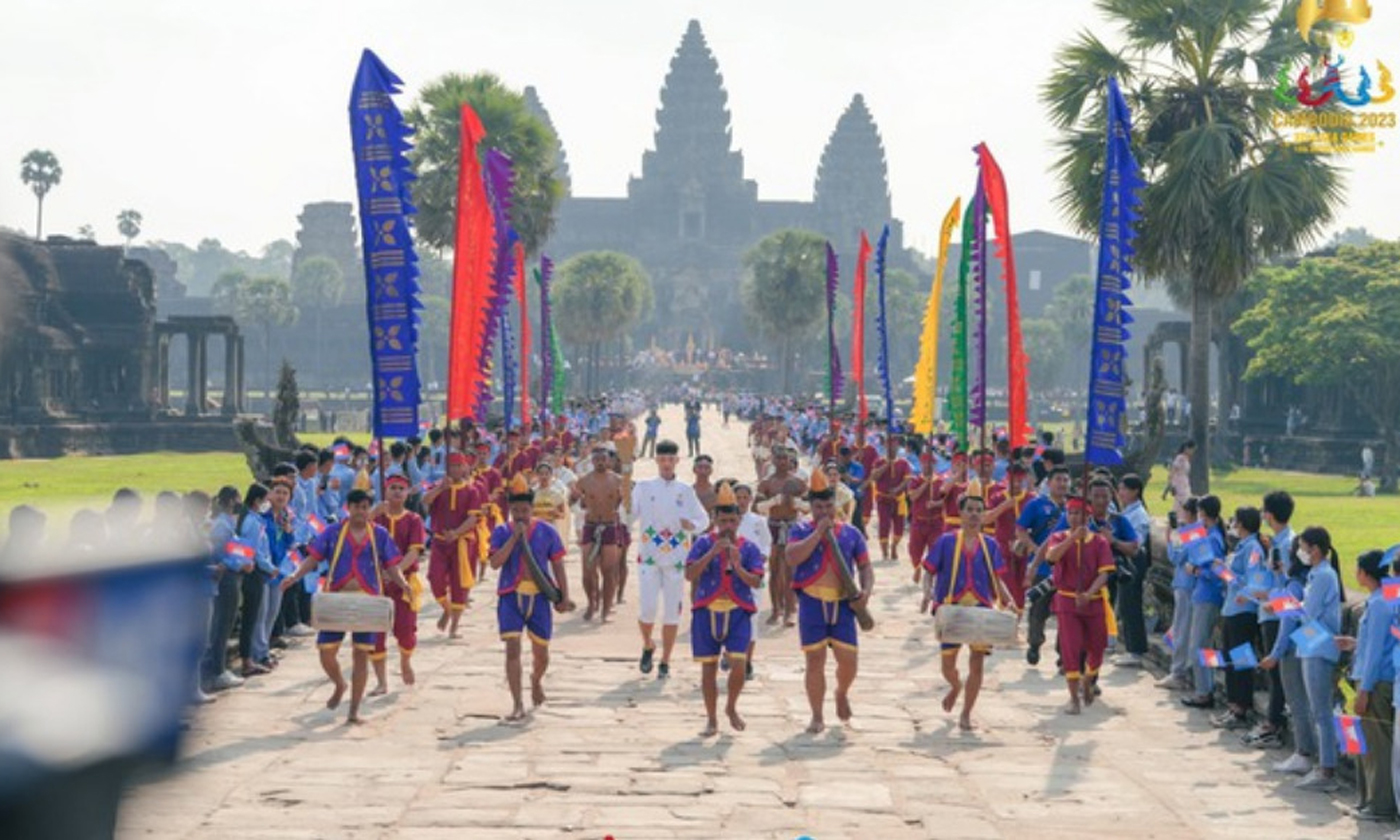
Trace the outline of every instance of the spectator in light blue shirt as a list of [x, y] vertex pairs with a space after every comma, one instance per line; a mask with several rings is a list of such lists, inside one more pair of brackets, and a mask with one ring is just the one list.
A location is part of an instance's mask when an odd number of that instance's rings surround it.
[[1339, 649], [1354, 649], [1350, 677], [1356, 690], [1355, 711], [1362, 718], [1361, 727], [1368, 751], [1359, 758], [1358, 803], [1353, 813], [1359, 818], [1378, 821], [1394, 819], [1397, 811], [1391, 771], [1393, 744], [1393, 685], [1396, 675], [1394, 660], [1397, 650], [1396, 640], [1391, 631], [1396, 615], [1396, 608], [1384, 599], [1380, 583], [1387, 574], [1383, 551], [1373, 550], [1362, 554], [1357, 561], [1357, 580], [1369, 593], [1355, 640], [1340, 636], [1337, 641]]
[[[1334, 671], [1339, 655], [1335, 645], [1327, 645], [1314, 653], [1302, 652], [1303, 677], [1319, 746], [1318, 765], [1296, 785], [1300, 789], [1331, 793], [1338, 789], [1335, 773], [1338, 749], [1333, 720], [1333, 705]], [[1341, 625], [1341, 606], [1345, 597], [1340, 578], [1338, 560], [1327, 529], [1310, 526], [1298, 536], [1298, 558], [1310, 568], [1303, 605], [1307, 622], [1316, 622], [1335, 637]]]
[[[1189, 642], [1192, 601], [1191, 597], [1194, 581], [1187, 552], [1175, 531], [1168, 536], [1168, 557], [1173, 569], [1172, 587], [1173, 597], [1172, 623], [1169, 632], [1171, 639], [1171, 665], [1169, 674], [1157, 683], [1158, 687], [1175, 690], [1185, 690], [1193, 686]], [[1198, 517], [1198, 504], [1196, 498], [1188, 498], [1182, 505], [1182, 515], [1179, 525], [1184, 527], [1196, 524]]]
[[[1293, 533], [1289, 525], [1294, 508], [1294, 501], [1289, 493], [1277, 489], [1263, 496], [1261, 510], [1264, 523], [1274, 535], [1266, 547], [1268, 587], [1271, 592], [1285, 589], [1289, 582], [1289, 568], [1292, 562]], [[1299, 702], [1289, 695], [1287, 683], [1291, 682], [1301, 689], [1301, 677], [1285, 676], [1285, 667], [1267, 671], [1270, 696], [1265, 720], [1245, 738], [1246, 744], [1263, 749], [1282, 747], [1282, 733], [1287, 720], [1284, 707], [1296, 708]], [[1280, 631], [1280, 619], [1268, 608], [1267, 599], [1259, 604], [1257, 618], [1264, 651], [1273, 651], [1278, 644]], [[1295, 657], [1293, 666], [1298, 665]]]

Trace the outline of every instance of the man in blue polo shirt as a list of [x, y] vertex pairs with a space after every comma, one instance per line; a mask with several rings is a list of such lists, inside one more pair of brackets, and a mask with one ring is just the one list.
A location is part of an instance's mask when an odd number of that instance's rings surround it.
[[[1016, 526], [1016, 542], [1018, 551], [1028, 557], [1037, 556], [1041, 547], [1063, 517], [1065, 503], [1071, 482], [1068, 470], [1057, 466], [1045, 478], [1046, 494], [1037, 496], [1025, 502]], [[1037, 665], [1040, 658], [1040, 649], [1045, 641], [1045, 625], [1050, 614], [1051, 598], [1043, 597], [1031, 602], [1029, 608], [1027, 663]], [[1028, 591], [1035, 583], [1050, 577], [1050, 565], [1043, 561], [1028, 563], [1025, 584]]]

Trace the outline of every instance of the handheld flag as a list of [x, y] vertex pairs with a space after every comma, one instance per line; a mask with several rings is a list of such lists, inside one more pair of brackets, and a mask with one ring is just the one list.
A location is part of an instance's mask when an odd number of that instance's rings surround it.
[[310, 513], [306, 519], [306, 523], [315, 534], [320, 535], [326, 528], [326, 524], [322, 518], [314, 513]]
[[1400, 577], [1387, 577], [1382, 580], [1382, 589], [1383, 599], [1388, 603], [1395, 603], [1400, 600]]
[[1304, 614], [1303, 606], [1297, 599], [1285, 590], [1277, 590], [1270, 593], [1268, 604], [1273, 614], [1277, 617], [1298, 617]]
[[1216, 575], [1222, 582], [1231, 583], [1236, 579], [1236, 575], [1231, 570], [1224, 562], [1220, 562]]
[[1252, 645], [1247, 642], [1229, 650], [1230, 668], [1237, 670], [1251, 670], [1258, 667], [1259, 661]]
[[1333, 634], [1317, 620], [1313, 620], [1300, 627], [1291, 634], [1290, 638], [1297, 648], [1300, 657], [1314, 657], [1335, 658], [1337, 651]]
[[255, 557], [256, 552], [254, 548], [245, 544], [234, 541], [230, 541], [225, 544], [225, 552], [228, 556], [242, 559], [246, 561], [252, 561]]
[[1201, 665], [1208, 668], [1218, 668], [1225, 667], [1224, 655], [1219, 651], [1213, 649], [1203, 648], [1199, 651], [1198, 658]]
[[1354, 715], [1343, 714], [1334, 716], [1334, 724], [1338, 745], [1344, 754], [1352, 756], [1358, 756], [1367, 754], [1367, 746], [1361, 726], [1361, 717]]
[[1163, 641], [1169, 651], [1175, 651], [1176, 643], [1173, 633], [1169, 628], [1164, 635]]

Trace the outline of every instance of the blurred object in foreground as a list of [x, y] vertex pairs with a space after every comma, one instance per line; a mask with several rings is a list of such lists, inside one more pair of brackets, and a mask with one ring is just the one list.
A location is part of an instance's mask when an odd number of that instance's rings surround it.
[[193, 695], [197, 661], [208, 630], [207, 557], [188, 551], [138, 554], [128, 545], [101, 550], [0, 557], [0, 673], [4, 673], [4, 690], [0, 692], [0, 833], [8, 840], [107, 838], [114, 832], [120, 794], [135, 772], [154, 763], [169, 763], [176, 757], [183, 711]]

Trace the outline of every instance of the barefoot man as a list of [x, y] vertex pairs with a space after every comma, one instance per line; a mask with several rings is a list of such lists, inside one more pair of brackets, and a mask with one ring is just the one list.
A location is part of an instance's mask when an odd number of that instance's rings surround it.
[[639, 667], [644, 675], [652, 670], [655, 647], [652, 631], [659, 611], [662, 627], [662, 657], [658, 669], [658, 679], [668, 678], [670, 657], [676, 640], [684, 596], [683, 587], [685, 562], [693, 535], [709, 527], [710, 519], [692, 487], [676, 479], [679, 445], [666, 439], [657, 444], [655, 458], [659, 476], [634, 484], [630, 508], [632, 520], [638, 522], [640, 604], [638, 617], [643, 646]]
[[793, 626], [796, 609], [796, 597], [791, 584], [791, 575], [785, 560], [788, 536], [798, 514], [806, 484], [792, 472], [796, 465], [794, 453], [782, 446], [772, 448], [774, 471], [757, 485], [755, 496], [755, 506], [760, 513], [767, 516], [772, 542], [772, 552], [770, 560], [771, 576], [769, 583], [769, 592], [772, 611], [767, 621], [768, 625], [776, 625], [781, 618], [786, 626]]
[[[835, 705], [838, 717], [844, 724], [852, 717], [849, 692], [857, 673], [858, 659], [857, 621], [851, 602], [842, 600], [841, 578], [835, 564], [842, 563], [848, 574], [859, 577], [861, 594], [858, 604], [863, 607], [871, 595], [874, 579], [864, 536], [854, 526], [839, 522], [835, 517], [834, 493], [821, 470], [813, 470], [808, 494], [812, 519], [794, 525], [790, 532], [785, 560], [793, 575], [793, 588], [797, 590], [799, 635], [806, 658], [805, 684], [812, 715], [807, 732], [815, 735], [825, 728], [823, 710], [826, 691], [825, 665], [827, 648], [831, 647], [836, 663]], [[833, 551], [833, 545], [839, 549], [839, 557]]]
[[737, 712], [737, 701], [746, 680], [746, 662], [752, 634], [751, 616], [756, 610], [753, 588], [761, 585], [765, 561], [758, 547], [737, 534], [741, 520], [740, 508], [729, 484], [723, 483], [717, 492], [714, 529], [696, 540], [686, 561], [685, 577], [693, 586], [691, 641], [694, 658], [702, 664], [702, 690], [708, 723], [701, 737], [709, 737], [717, 734], [718, 668], [720, 655], [726, 655], [730, 663], [727, 684], [726, 714], [733, 729], [743, 731], [746, 725]]
[[[960, 525], [957, 530], [944, 534], [929, 551], [924, 563], [926, 574], [925, 581], [935, 613], [941, 606], [950, 604], [989, 608], [1008, 606], [1014, 610], [1014, 603], [1002, 577], [1003, 561], [995, 541], [982, 532], [984, 504], [981, 485], [973, 479], [959, 502]], [[956, 705], [959, 693], [964, 691], [964, 704], [958, 727], [965, 731], [973, 728], [971, 717], [983, 679], [985, 657], [992, 652], [989, 646], [971, 645], [967, 680], [965, 685], [956, 667], [960, 644], [942, 644], [942, 673], [950, 687], [942, 703], [945, 712], [951, 712]]]
[[547, 522], [534, 518], [534, 496], [522, 471], [510, 480], [507, 498], [510, 521], [497, 526], [491, 534], [489, 563], [492, 569], [499, 569], [497, 613], [500, 635], [506, 646], [505, 671], [514, 706], [504, 722], [514, 723], [524, 720], [526, 714], [522, 697], [522, 632], [528, 635], [532, 643], [532, 705], [538, 707], [546, 701], [542, 683], [549, 661], [548, 645], [552, 635], [551, 604], [542, 590], [554, 587], [561, 595], [552, 608], [562, 614], [575, 608], [568, 596], [567, 575], [563, 564], [565, 549], [559, 533]]
[[598, 613], [603, 623], [610, 618], [623, 539], [619, 510], [623, 497], [621, 476], [610, 470], [611, 452], [601, 444], [592, 449], [593, 471], [579, 478], [575, 486], [586, 514], [580, 542], [584, 587], [587, 603], [584, 620], [589, 621]]
[[[387, 530], [370, 522], [371, 496], [364, 490], [351, 490], [346, 497], [348, 518], [327, 528], [309, 544], [307, 555], [295, 572], [279, 585], [284, 592], [313, 570], [324, 559], [329, 563], [328, 588], [330, 592], [361, 593], [371, 597], [383, 594], [385, 576], [401, 590], [409, 590], [409, 585], [400, 572], [401, 554]], [[356, 632], [352, 636], [353, 650], [350, 705], [347, 724], [362, 723], [359, 711], [368, 681], [369, 655], [374, 650], [380, 633]], [[345, 634], [341, 631], [320, 631], [317, 638], [321, 666], [335, 688], [326, 708], [336, 709], [344, 696], [346, 685], [338, 659], [338, 652]]]
[[467, 480], [474, 457], [462, 452], [453, 452], [447, 456], [447, 473], [444, 480], [424, 494], [423, 503], [428, 511], [433, 530], [428, 575], [430, 587], [443, 612], [437, 624], [439, 631], [448, 630], [450, 638], [457, 639], [459, 622], [467, 604], [468, 592], [474, 584], [473, 561], [478, 553], [478, 524], [487, 501], [476, 483]]
[[1058, 624], [1058, 639], [1070, 700], [1065, 709], [1066, 714], [1078, 715], [1081, 708], [1081, 685], [1084, 705], [1092, 705], [1094, 697], [1093, 687], [1103, 660], [1107, 639], [1104, 599], [1100, 595], [1116, 565], [1107, 538], [1088, 529], [1089, 503], [1081, 497], [1070, 497], [1066, 504], [1067, 530], [1052, 534], [1046, 542], [1045, 561], [1051, 564], [1055, 590], [1053, 608]]
[[[415, 677], [410, 660], [417, 643], [417, 623], [423, 587], [418, 571], [419, 562], [426, 542], [425, 526], [421, 518], [405, 507], [412, 484], [404, 473], [394, 473], [385, 479], [386, 504], [377, 509], [373, 521], [388, 531], [403, 559], [399, 565], [400, 572], [410, 585], [406, 591], [391, 582], [386, 585], [386, 595], [394, 601], [393, 633], [399, 649], [402, 681], [407, 685], [414, 685]], [[385, 635], [380, 633], [372, 658], [377, 684], [370, 696], [377, 696], [387, 693], [386, 667], [385, 660], [387, 653]]]

